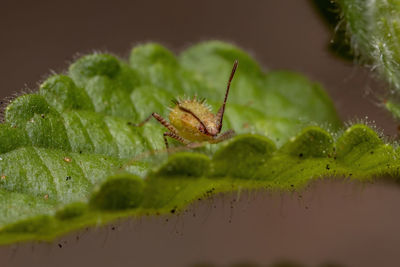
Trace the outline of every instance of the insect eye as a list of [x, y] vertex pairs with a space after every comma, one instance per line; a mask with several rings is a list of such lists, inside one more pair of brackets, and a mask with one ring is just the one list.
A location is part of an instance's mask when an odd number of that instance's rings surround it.
[[198, 129], [201, 133], [206, 133], [205, 127], [202, 125], [200, 125]]

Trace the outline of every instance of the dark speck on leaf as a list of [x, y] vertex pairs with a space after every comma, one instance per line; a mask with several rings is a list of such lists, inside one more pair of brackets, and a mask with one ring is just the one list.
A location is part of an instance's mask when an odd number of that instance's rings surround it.
[[175, 211], [175, 207], [173, 210], [172, 208], [170, 212], [173, 214], [174, 214], [176, 210]]
[[374, 154], [374, 151], [370, 151], [370, 154]]
[[328, 163], [326, 166], [327, 171], [328, 170], [330, 170], [330, 165]]
[[71, 176], [66, 176], [66, 181], [71, 180]]
[[303, 157], [303, 153], [301, 153], [300, 152], [299, 157]]

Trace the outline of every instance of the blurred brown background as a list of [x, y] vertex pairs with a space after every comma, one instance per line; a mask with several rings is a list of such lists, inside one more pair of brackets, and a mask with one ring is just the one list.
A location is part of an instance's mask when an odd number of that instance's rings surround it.
[[[369, 71], [334, 56], [327, 49], [332, 34], [308, 0], [252, 0], [186, 1], [182, 0], [112, 1], [2, 1], [0, 9], [0, 97], [4, 98], [23, 91], [35, 90], [38, 83], [53, 71], [62, 72], [77, 55], [97, 51], [108, 51], [126, 58], [132, 46], [148, 41], [160, 42], [177, 53], [189, 45], [203, 40], [218, 39], [232, 42], [248, 51], [267, 69], [288, 69], [298, 71], [323, 84], [333, 99], [342, 120], [367, 117], [388, 135], [395, 135], [397, 126], [388, 114], [379, 107], [379, 95], [371, 90], [382, 90], [382, 84], [373, 80]], [[383, 184], [364, 186], [337, 182], [316, 184], [301, 198], [296, 195], [244, 194], [231, 210], [229, 201], [238, 196], [227, 196], [194, 205], [188, 214], [170, 218], [169, 223], [163, 218], [145, 218], [121, 223], [98, 230], [83, 231], [61, 239], [51, 244], [38, 244], [16, 245], [0, 249], [0, 266], [190, 266], [201, 262], [225, 265], [240, 261], [269, 264], [285, 258], [313, 266], [325, 262], [337, 262], [347, 266], [398, 266], [396, 246], [400, 244], [400, 236], [397, 232], [400, 218], [396, 213], [400, 195], [397, 188]]]

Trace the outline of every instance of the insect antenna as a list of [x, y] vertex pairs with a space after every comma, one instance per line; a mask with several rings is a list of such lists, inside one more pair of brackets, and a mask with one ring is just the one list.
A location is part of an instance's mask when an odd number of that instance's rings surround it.
[[204, 129], [207, 134], [209, 133], [207, 128], [203, 121], [192, 111], [191, 110], [181, 106], [179, 106], [179, 109], [185, 112], [190, 114], [202, 125]]
[[220, 132], [222, 127], [224, 113], [227, 100], [230, 88], [231, 83], [237, 68], [238, 64], [238, 60], [235, 60], [233, 66], [230, 76], [228, 81], [224, 99], [222, 106], [220, 108], [217, 113], [217, 120], [218, 132]]

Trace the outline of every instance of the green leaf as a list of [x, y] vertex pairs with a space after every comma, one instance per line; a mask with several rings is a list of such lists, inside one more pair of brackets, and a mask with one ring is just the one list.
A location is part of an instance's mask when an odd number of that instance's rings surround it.
[[126, 209], [135, 208], [140, 205], [143, 198], [143, 190], [144, 184], [143, 180], [139, 177], [128, 174], [122, 174], [113, 176], [106, 180], [97, 190], [93, 192], [91, 196], [90, 203], [91, 207], [96, 209], [109, 210], [122, 210]]
[[[337, 132], [341, 124], [329, 98], [319, 85], [298, 74], [284, 71], [263, 72], [259, 65], [244, 52], [229, 44], [213, 41], [193, 46], [176, 57], [168, 50], [157, 44], [146, 44], [133, 49], [128, 63], [109, 54], [95, 54], [84, 56], [71, 65], [67, 75], [52, 75], [40, 86], [39, 92], [18, 97], [6, 108], [5, 121], [0, 127], [0, 244], [27, 240], [49, 240], [66, 232], [86, 226], [100, 224], [120, 217], [177, 212], [193, 201], [216, 193], [242, 189], [266, 188], [288, 190], [297, 190], [313, 179], [324, 176], [349, 176], [367, 179], [376, 174], [397, 174], [397, 150], [382, 141], [373, 130], [364, 125], [356, 125], [350, 128], [336, 141], [331, 135], [331, 131]], [[167, 130], [153, 120], [142, 127], [134, 126], [154, 111], [168, 119], [168, 106], [172, 98], [197, 96], [206, 97], [215, 112], [222, 101], [227, 81], [234, 59], [239, 59], [239, 66], [233, 82], [224, 120], [224, 130], [233, 129], [240, 135], [225, 143], [204, 146], [167, 156], [162, 134]], [[177, 143], [171, 152], [183, 147]]]

